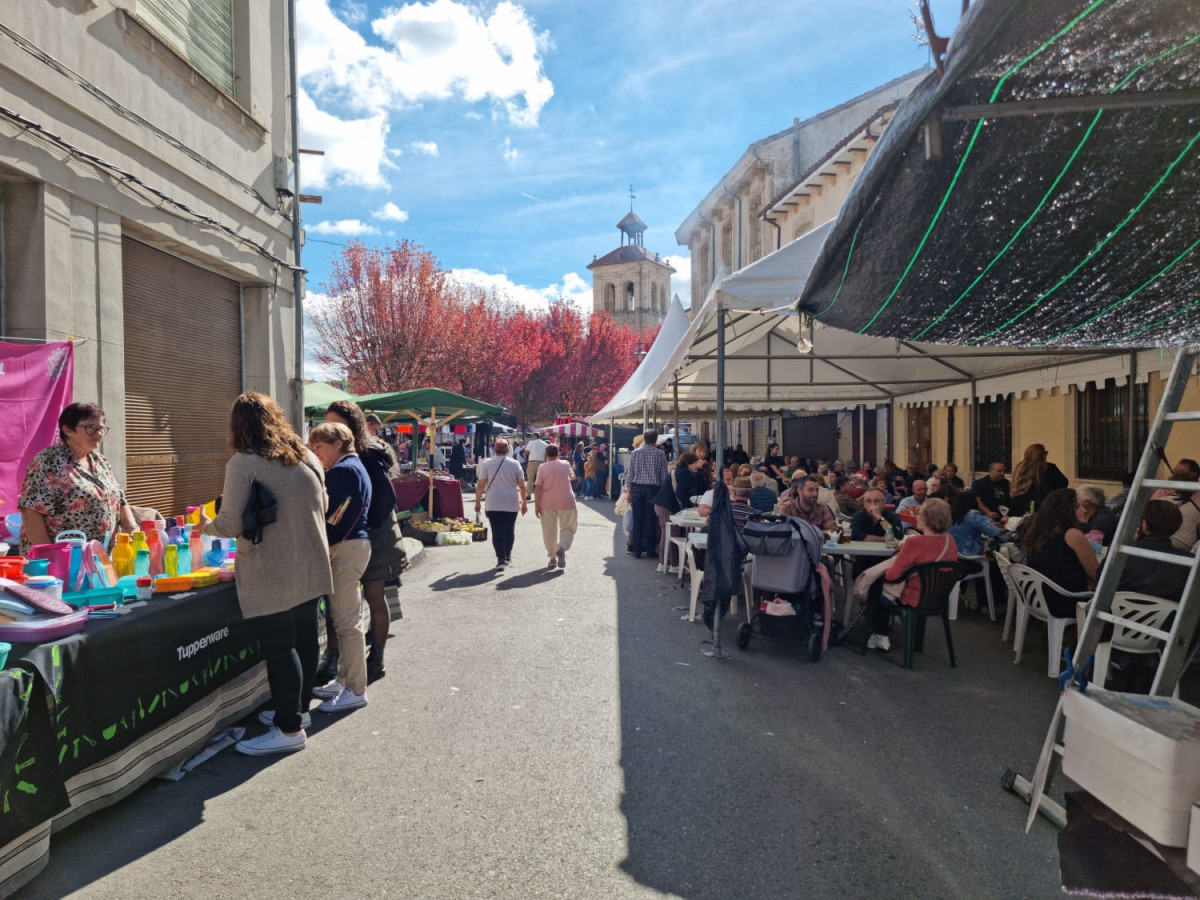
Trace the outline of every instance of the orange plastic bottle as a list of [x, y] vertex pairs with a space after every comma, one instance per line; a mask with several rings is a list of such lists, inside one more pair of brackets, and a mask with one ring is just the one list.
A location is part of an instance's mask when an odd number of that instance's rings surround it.
[[156, 527], [151, 529], [146, 534], [146, 541], [150, 551], [151, 567], [151, 577], [165, 574], [164, 565], [164, 545]]

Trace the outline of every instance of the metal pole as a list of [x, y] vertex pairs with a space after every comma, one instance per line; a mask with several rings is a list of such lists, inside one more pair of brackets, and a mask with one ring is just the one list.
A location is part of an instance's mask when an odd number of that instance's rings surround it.
[[304, 319], [302, 298], [304, 285], [301, 263], [302, 229], [301, 222], [298, 123], [298, 84], [296, 38], [296, 21], [295, 0], [288, 0], [288, 32], [291, 121], [291, 150], [293, 169], [293, 198], [292, 221], [293, 256], [294, 260], [293, 285], [295, 319], [294, 326], [295, 357], [294, 368], [294, 400], [293, 421], [298, 434], [304, 434], [303, 376], [304, 372]]
[[675, 458], [678, 459], [680, 442], [679, 403], [678, 402], [678, 389], [677, 378], [673, 382], [673, 400], [674, 422], [674, 438], [673, 443]]
[[[968, 419], [968, 430], [967, 451], [969, 455], [967, 461], [969, 468], [970, 476], [969, 480], [973, 483], [975, 479], [975, 443], [977, 431], [977, 385], [976, 380], [972, 379], [970, 384], [971, 392], [970, 401], [971, 407]], [[990, 466], [990, 459], [986, 464]]]
[[1130, 352], [1130, 358], [1126, 410], [1126, 434], [1125, 471], [1130, 473], [1134, 468], [1138, 449], [1135, 443], [1135, 425], [1136, 407], [1135, 396], [1137, 373], [1137, 350]]
[[724, 401], [725, 379], [725, 319], [724, 310], [718, 307], [717, 336], [717, 370], [716, 407], [718, 443], [716, 455], [716, 461], [715, 480], [721, 480], [724, 464], [725, 432]]
[[858, 456], [857, 460], [860, 468], [865, 464], [865, 410], [864, 405], [859, 404], [858, 408], [859, 412], [859, 437]]

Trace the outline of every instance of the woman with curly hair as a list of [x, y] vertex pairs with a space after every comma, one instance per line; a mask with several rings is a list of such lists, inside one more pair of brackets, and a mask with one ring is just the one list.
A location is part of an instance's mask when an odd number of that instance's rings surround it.
[[[1044, 575], [1068, 592], [1086, 591], [1096, 583], [1099, 565], [1095, 552], [1085, 535], [1078, 518], [1076, 492], [1068, 487], [1049, 492], [1027, 524], [1023, 523], [1020, 547], [1025, 555], [1025, 564]], [[1048, 588], [1044, 594], [1050, 614], [1057, 617], [1074, 619], [1076, 612], [1076, 599], [1063, 596]]]
[[1039, 443], [1028, 445], [1024, 452], [1023, 458], [1014, 471], [1011, 488], [1010, 515], [1026, 515], [1031, 504], [1036, 503], [1040, 504], [1051, 492], [1068, 487], [1068, 480], [1055, 464], [1048, 462], [1048, 453], [1046, 447]]
[[277, 520], [263, 527], [261, 542], [241, 541], [237, 556], [237, 596], [243, 617], [254, 625], [265, 660], [274, 709], [262, 712], [259, 719], [273, 727], [265, 734], [238, 742], [235, 749], [250, 756], [283, 753], [303, 749], [318, 656], [318, 605], [320, 597], [331, 592], [333, 585], [325, 527], [326, 497], [323, 467], [292, 429], [282, 409], [269, 396], [247, 391], [233, 401], [228, 436], [233, 454], [226, 466], [221, 508], [215, 521], [201, 511], [199, 527], [206, 534], [222, 537], [242, 537], [243, 517], [254, 482], [268, 489], [277, 502]]

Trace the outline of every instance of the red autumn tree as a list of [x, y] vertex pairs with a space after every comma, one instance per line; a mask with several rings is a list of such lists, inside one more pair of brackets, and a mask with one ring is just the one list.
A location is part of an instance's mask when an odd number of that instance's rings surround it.
[[328, 301], [312, 310], [311, 319], [320, 341], [313, 355], [321, 365], [345, 372], [352, 393], [373, 393], [427, 385], [454, 358], [461, 294], [428, 250], [405, 240], [389, 249], [369, 248], [358, 242], [351, 244], [334, 263], [327, 287]]
[[549, 423], [556, 412], [590, 412], [603, 406], [637, 368], [639, 344], [647, 348], [654, 335], [616, 324], [605, 314], [586, 316], [562, 300], [543, 310], [530, 310], [480, 288], [453, 282], [427, 249], [406, 241], [389, 248], [374, 249], [355, 242], [335, 261], [329, 281], [323, 287], [329, 298], [310, 313], [320, 341], [313, 355], [321, 365], [345, 373], [351, 393], [372, 393], [435, 385], [507, 408], [520, 424]]

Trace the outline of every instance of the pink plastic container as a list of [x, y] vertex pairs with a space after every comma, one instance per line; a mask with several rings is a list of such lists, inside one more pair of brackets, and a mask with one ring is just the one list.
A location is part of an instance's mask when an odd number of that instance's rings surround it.
[[69, 584], [72, 544], [63, 542], [48, 544], [41, 544], [32, 546], [29, 553], [29, 559], [45, 559], [49, 561], [47, 574], [59, 579], [66, 585]]

